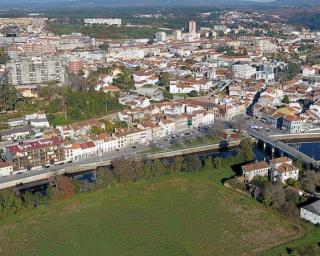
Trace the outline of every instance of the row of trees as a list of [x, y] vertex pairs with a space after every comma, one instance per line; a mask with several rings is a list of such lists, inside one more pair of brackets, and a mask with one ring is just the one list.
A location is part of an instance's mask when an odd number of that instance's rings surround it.
[[17, 214], [27, 209], [37, 207], [41, 205], [47, 205], [50, 201], [55, 200], [67, 199], [72, 197], [76, 192], [75, 188], [76, 188], [75, 184], [69, 178], [65, 176], [55, 176], [49, 180], [49, 185], [47, 189], [45, 195], [38, 192], [34, 193], [29, 191], [23, 192], [15, 192], [9, 189], [5, 189], [0, 191], [0, 218], [12, 214]]
[[178, 156], [170, 160], [161, 160], [157, 159], [152, 161], [143, 162], [136, 162], [132, 159], [124, 159], [113, 162], [111, 168], [102, 167], [97, 169], [97, 181], [98, 187], [106, 188], [118, 183], [121, 184], [127, 184], [141, 180], [149, 180], [161, 176], [174, 174], [182, 172], [190, 173], [194, 173], [196, 172], [217, 170], [232, 164], [237, 164], [253, 160], [254, 158], [254, 154], [252, 150], [252, 141], [246, 139], [241, 142], [239, 150], [235, 156], [225, 158], [215, 157], [217, 158], [208, 157], [202, 160], [195, 154], [192, 154], [185, 157]]
[[136, 162], [131, 158], [118, 160], [113, 162], [111, 167], [101, 167], [96, 170], [96, 183], [92, 184], [84, 183], [80, 181], [74, 181], [65, 176], [55, 176], [49, 180], [49, 184], [45, 194], [26, 192], [18, 192], [14, 193], [11, 189], [0, 190], [0, 218], [10, 214], [16, 214], [25, 209], [47, 204], [53, 200], [63, 200], [73, 197], [78, 192], [85, 192], [95, 190], [105, 189], [117, 184], [122, 184], [126, 185], [143, 180], [150, 180], [161, 176], [177, 174], [181, 172], [192, 173], [196, 173], [204, 171], [210, 171], [235, 164], [241, 163], [252, 160], [254, 156], [252, 150], [252, 145], [250, 140], [242, 140], [239, 151], [235, 156], [227, 158], [217, 158], [207, 157], [201, 160], [196, 154], [192, 154], [185, 157], [177, 156], [172, 159], [156, 160], [141, 162]]

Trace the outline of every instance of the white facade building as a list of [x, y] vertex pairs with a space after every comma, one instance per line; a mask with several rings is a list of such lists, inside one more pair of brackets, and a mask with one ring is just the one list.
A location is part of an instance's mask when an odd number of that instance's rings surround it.
[[317, 201], [313, 203], [305, 206], [303, 206], [300, 210], [300, 216], [301, 218], [311, 222], [311, 223], [316, 224], [320, 224], [320, 200]]
[[166, 41], [166, 33], [164, 32], [159, 32], [155, 33], [155, 40], [158, 42], [162, 42]]
[[248, 64], [236, 64], [232, 66], [232, 73], [234, 78], [239, 79], [251, 79], [256, 73], [256, 68], [255, 68]]
[[259, 162], [257, 162], [255, 163], [249, 164], [242, 166], [243, 176], [246, 181], [251, 181], [254, 177], [259, 176], [263, 177], [267, 177], [269, 173], [270, 166], [267, 162], [263, 161]]
[[87, 18], [84, 20], [85, 25], [106, 25], [113, 26], [111, 25], [121, 26], [122, 22], [123, 21], [119, 18]]

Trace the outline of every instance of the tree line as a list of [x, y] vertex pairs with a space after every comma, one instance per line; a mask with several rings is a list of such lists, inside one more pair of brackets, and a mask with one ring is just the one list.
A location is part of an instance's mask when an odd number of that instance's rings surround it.
[[4, 217], [13, 214], [17, 214], [31, 208], [48, 205], [51, 201], [64, 200], [72, 197], [77, 193], [101, 190], [105, 190], [115, 185], [124, 185], [145, 180], [151, 180], [158, 177], [183, 173], [195, 173], [218, 170], [231, 165], [251, 161], [254, 156], [252, 150], [251, 140], [242, 140], [238, 153], [234, 156], [226, 158], [218, 158], [208, 157], [201, 159], [195, 154], [188, 155], [184, 157], [178, 156], [171, 159], [160, 159], [138, 162], [131, 158], [124, 159], [113, 161], [111, 167], [101, 167], [97, 168], [95, 182], [91, 183], [83, 182], [78, 180], [74, 180], [65, 176], [55, 176], [49, 179], [49, 183], [45, 193], [33, 193], [29, 191], [23, 192], [15, 192], [10, 189], [5, 189], [0, 191], [0, 217]]

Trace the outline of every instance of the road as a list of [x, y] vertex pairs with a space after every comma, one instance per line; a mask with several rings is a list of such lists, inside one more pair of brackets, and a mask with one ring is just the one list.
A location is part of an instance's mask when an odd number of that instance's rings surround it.
[[[133, 149], [133, 147], [122, 149], [118, 151], [114, 151], [105, 153], [100, 156], [95, 156], [84, 159], [76, 162], [66, 163], [60, 165], [56, 165], [45, 168], [37, 169], [33, 169], [27, 172], [19, 174], [13, 174], [9, 176], [3, 177], [0, 178], [0, 184], [21, 179], [43, 174], [50, 173], [54, 173], [67, 168], [80, 166], [85, 165], [89, 165], [92, 163], [102, 162], [104, 161], [121, 159], [121, 158], [130, 156], [134, 156], [148, 149], [149, 145], [136, 145]], [[178, 133], [174, 136], [180, 136], [177, 138], [182, 138], [187, 137], [185, 138], [191, 139], [198, 136], [203, 136], [207, 133], [204, 131], [199, 131], [195, 129], [190, 129], [190, 130]], [[167, 149], [170, 147], [171, 135], [154, 142], [155, 146], [163, 149]], [[184, 134], [188, 133], [188, 135]]]

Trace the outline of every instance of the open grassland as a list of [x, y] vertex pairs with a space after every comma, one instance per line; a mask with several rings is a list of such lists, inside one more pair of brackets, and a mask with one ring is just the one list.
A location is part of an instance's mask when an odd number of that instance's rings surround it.
[[82, 194], [76, 196], [70, 200], [53, 203], [47, 207], [31, 210], [21, 215], [0, 220], [0, 254], [5, 256], [16, 255], [26, 256], [31, 255], [56, 256], [81, 255], [85, 256], [92, 255], [199, 255], [256, 255], [273, 247], [298, 238], [304, 234], [300, 225], [296, 225], [273, 211], [264, 207], [252, 199], [222, 186], [220, 182], [221, 178], [232, 174], [229, 172], [211, 174], [182, 174], [177, 176], [163, 177], [150, 182], [142, 182], [126, 186], [118, 186], [105, 191]]

